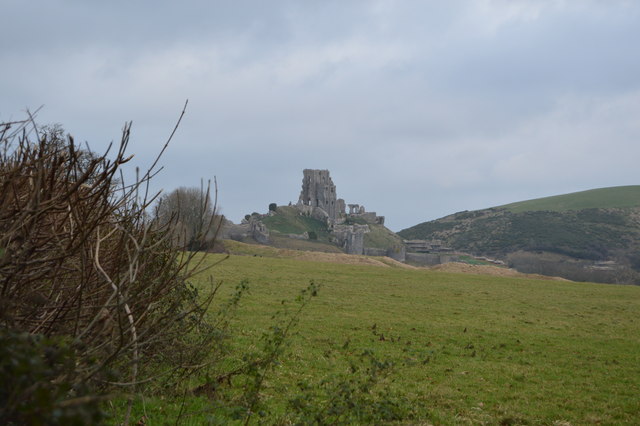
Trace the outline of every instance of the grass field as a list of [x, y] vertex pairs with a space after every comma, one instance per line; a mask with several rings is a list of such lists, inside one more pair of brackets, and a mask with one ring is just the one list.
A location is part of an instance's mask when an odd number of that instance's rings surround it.
[[619, 208], [636, 207], [640, 206], [640, 186], [625, 186], [595, 189], [568, 194], [554, 196], [531, 200], [518, 202], [499, 207], [505, 208], [514, 213], [519, 213], [527, 211], [552, 211], [561, 212], [571, 210], [580, 210], [594, 208]]
[[[604, 285], [448, 273], [379, 266], [336, 264], [260, 256], [257, 252], [247, 256], [232, 256], [211, 270], [217, 280], [221, 280], [226, 295], [243, 279], [249, 279], [250, 292], [242, 300], [234, 326], [236, 330], [235, 349], [250, 350], [273, 321], [273, 313], [282, 308], [281, 300], [291, 299], [312, 280], [322, 286], [319, 294], [304, 311], [280, 364], [268, 377], [262, 392], [268, 423], [288, 424], [293, 414], [287, 402], [300, 394], [311, 395], [311, 390], [300, 391], [300, 381], [319, 391], [330, 386], [320, 381], [340, 374], [349, 375], [349, 359], [356, 360], [367, 349], [379, 360], [391, 360], [395, 366], [369, 394], [369, 398], [383, 398], [387, 391], [406, 409], [402, 423], [445, 424], [639, 424], [640, 413], [640, 287]], [[138, 400], [135, 417], [145, 416], [149, 424], [162, 424], [167, 414], [177, 413], [179, 401], [156, 396]], [[187, 396], [185, 409], [187, 423], [198, 424], [210, 421], [212, 403], [203, 397]], [[222, 255], [211, 255], [206, 262], [216, 262]], [[204, 286], [205, 276], [198, 285]]]

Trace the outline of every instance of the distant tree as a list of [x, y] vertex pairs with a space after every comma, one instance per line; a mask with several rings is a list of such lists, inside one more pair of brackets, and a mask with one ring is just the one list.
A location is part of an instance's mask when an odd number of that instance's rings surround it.
[[[39, 143], [46, 143], [48, 150], [68, 159], [70, 164], [73, 164], [73, 169], [69, 171], [70, 175], [70, 179], [75, 181], [84, 180], [86, 185], [94, 185], [97, 177], [99, 173], [96, 167], [96, 161], [100, 158], [97, 154], [91, 151], [88, 146], [83, 147], [75, 143], [73, 137], [65, 131], [64, 127], [59, 123], [50, 123], [37, 128]], [[113, 177], [110, 182], [114, 188], [118, 186], [120, 182], [119, 178]], [[73, 157], [72, 161], [69, 157]], [[86, 177], [82, 176], [86, 173]]]
[[314, 231], [309, 231], [308, 234], [309, 240], [317, 240], [318, 238], [317, 233]]
[[220, 217], [215, 214], [215, 208], [208, 189], [202, 184], [200, 188], [190, 187], [181, 187], [159, 198], [156, 207], [155, 215], [160, 224], [168, 223], [175, 220], [178, 224], [174, 242], [190, 250], [200, 250], [208, 248], [208, 243], [214, 239], [220, 224]]
[[64, 128], [61, 123], [52, 123], [41, 126], [38, 130], [39, 140], [45, 139], [49, 145], [56, 145], [61, 148], [66, 148], [66, 139], [65, 132]]
[[277, 204], [275, 203], [270, 203], [269, 206], [269, 211], [274, 211], [274, 213], [277, 209]]

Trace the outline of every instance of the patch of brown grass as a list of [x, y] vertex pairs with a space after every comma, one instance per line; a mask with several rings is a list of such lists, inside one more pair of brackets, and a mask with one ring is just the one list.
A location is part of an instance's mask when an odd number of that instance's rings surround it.
[[430, 267], [427, 269], [445, 272], [459, 273], [485, 275], [505, 277], [515, 277], [535, 279], [562, 281], [570, 281], [563, 278], [547, 276], [536, 274], [527, 274], [519, 272], [513, 269], [489, 265], [474, 265], [456, 262], [451, 262]]

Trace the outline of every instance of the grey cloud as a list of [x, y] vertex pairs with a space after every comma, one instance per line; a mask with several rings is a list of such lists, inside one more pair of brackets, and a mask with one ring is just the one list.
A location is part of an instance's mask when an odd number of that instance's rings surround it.
[[[294, 0], [274, 2], [249, 1], [133, 2], [8, 2], [4, 10], [11, 19], [0, 30], [3, 66], [0, 72], [0, 120], [18, 116], [21, 110], [45, 104], [40, 120], [60, 122], [80, 140], [88, 140], [98, 151], [117, 137], [124, 120], [134, 120], [132, 149], [140, 166], [148, 165], [171, 129], [186, 97], [190, 99], [187, 115], [164, 161], [166, 168], [156, 181], [156, 189], [198, 184], [200, 178], [218, 177], [222, 208], [234, 221], [273, 202], [297, 201], [302, 168], [330, 168], [340, 196], [387, 215], [388, 223], [395, 230], [459, 210], [486, 207], [522, 199], [599, 186], [633, 183], [635, 168], [629, 159], [638, 157], [640, 60], [634, 51], [640, 30], [640, 6], [633, 2], [512, 1], [496, 0], [435, 2], [353, 1], [299, 2]], [[602, 142], [610, 148], [602, 153]]]

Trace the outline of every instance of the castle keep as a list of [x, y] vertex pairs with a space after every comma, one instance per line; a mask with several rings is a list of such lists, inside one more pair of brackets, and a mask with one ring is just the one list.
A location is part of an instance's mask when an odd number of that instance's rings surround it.
[[345, 207], [344, 200], [336, 198], [336, 188], [327, 170], [304, 169], [303, 176], [302, 189], [299, 198], [298, 205], [312, 208], [303, 210], [313, 210], [313, 208], [321, 208], [333, 223], [345, 213]]

